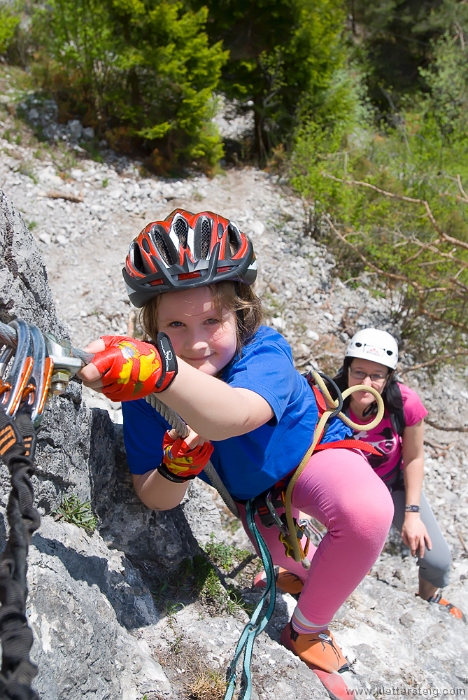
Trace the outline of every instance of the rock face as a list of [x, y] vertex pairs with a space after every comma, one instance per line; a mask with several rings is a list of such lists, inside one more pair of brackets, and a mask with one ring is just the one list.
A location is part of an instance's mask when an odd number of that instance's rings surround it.
[[65, 329], [58, 321], [54, 304], [47, 280], [47, 272], [41, 255], [32, 237], [18, 213], [2, 190], [0, 190], [0, 252], [1, 256], [0, 269], [0, 320], [7, 323], [17, 317], [39, 326], [41, 330], [54, 332], [59, 339], [67, 335]]

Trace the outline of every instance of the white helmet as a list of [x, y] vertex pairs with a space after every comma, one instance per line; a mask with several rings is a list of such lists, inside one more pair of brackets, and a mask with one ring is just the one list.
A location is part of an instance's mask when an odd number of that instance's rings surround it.
[[373, 361], [384, 365], [395, 371], [398, 360], [398, 346], [393, 336], [387, 332], [372, 328], [367, 328], [357, 332], [352, 338], [349, 343], [346, 352], [346, 357], [359, 358]]

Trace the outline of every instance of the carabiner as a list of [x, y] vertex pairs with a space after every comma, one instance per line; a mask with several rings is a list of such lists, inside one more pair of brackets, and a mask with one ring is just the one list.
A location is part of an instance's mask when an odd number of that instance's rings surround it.
[[[31, 350], [31, 341], [30, 332], [28, 324], [19, 319], [11, 322], [10, 326], [16, 331], [16, 339], [17, 343], [13, 361], [7, 377], [2, 380], [4, 389], [2, 399], [0, 406], [4, 412], [14, 418], [22, 399], [24, 391], [32, 371], [33, 367], [33, 360]], [[8, 364], [2, 354], [2, 360], [4, 364], [2, 368], [4, 372]], [[8, 353], [11, 359], [12, 353]]]
[[29, 381], [23, 393], [23, 398], [22, 405], [27, 405], [31, 407], [31, 420], [36, 428], [39, 425], [50, 386], [50, 380], [53, 368], [53, 363], [48, 355], [43, 335], [37, 326], [31, 325], [29, 327], [31, 338], [33, 361], [33, 367]]

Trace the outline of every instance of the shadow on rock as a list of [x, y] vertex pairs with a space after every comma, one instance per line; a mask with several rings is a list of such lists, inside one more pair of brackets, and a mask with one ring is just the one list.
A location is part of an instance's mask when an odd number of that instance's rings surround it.
[[91, 501], [93, 510], [100, 522], [99, 532], [109, 547], [121, 550], [131, 557], [133, 562], [138, 565], [148, 561], [167, 570], [174, 570], [188, 557], [192, 557], [200, 552], [198, 544], [190, 529], [181, 507], [165, 512], [158, 512], [150, 510], [141, 503], [132, 486], [130, 473], [126, 461], [122, 427], [113, 423], [105, 411], [98, 409], [91, 409], [92, 416], [89, 463], [89, 472], [91, 487]]

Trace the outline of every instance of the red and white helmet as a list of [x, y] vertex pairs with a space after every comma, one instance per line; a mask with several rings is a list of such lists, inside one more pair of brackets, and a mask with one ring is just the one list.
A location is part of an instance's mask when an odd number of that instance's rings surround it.
[[235, 224], [222, 216], [209, 211], [196, 214], [177, 208], [163, 221], [149, 223], [130, 245], [123, 274], [130, 300], [134, 306], [141, 308], [152, 298], [166, 292], [195, 288], [227, 280], [237, 281], [249, 285], [253, 284], [257, 275], [257, 264], [252, 244], [245, 234], [241, 233]]
[[398, 362], [398, 346], [396, 341], [390, 333], [373, 328], [367, 328], [357, 332], [352, 338], [349, 343], [346, 352], [346, 357], [359, 358], [376, 362], [395, 370]]

